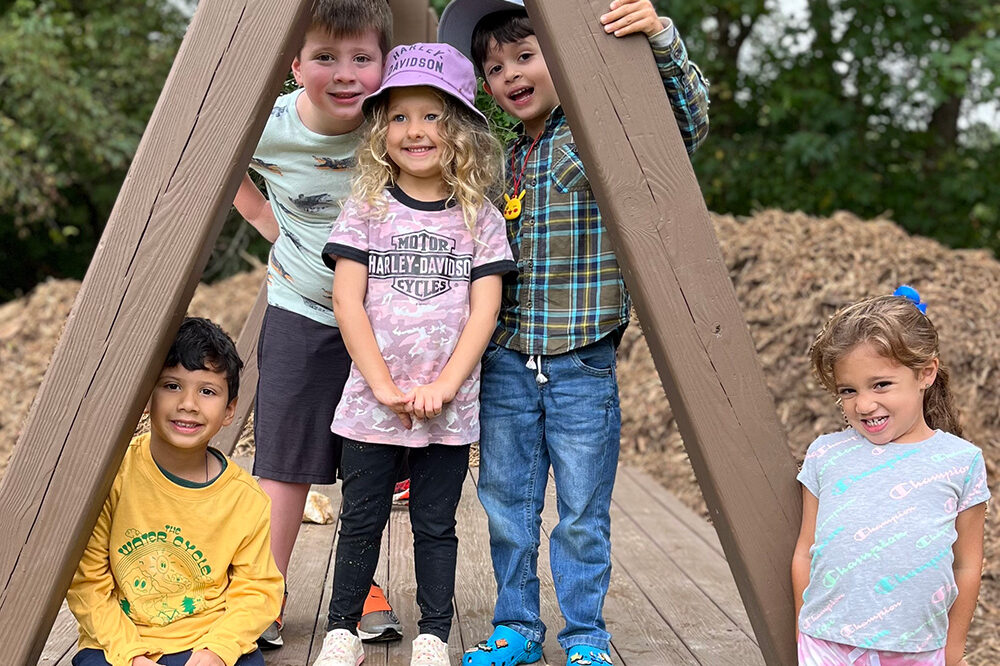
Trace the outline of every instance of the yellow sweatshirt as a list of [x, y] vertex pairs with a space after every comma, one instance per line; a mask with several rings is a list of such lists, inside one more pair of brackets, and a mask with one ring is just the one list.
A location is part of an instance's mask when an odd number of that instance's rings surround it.
[[198, 488], [183, 487], [166, 478], [151, 457], [148, 434], [132, 439], [66, 597], [80, 625], [79, 649], [92, 648], [103, 650], [111, 666], [129, 666], [133, 657], [145, 654], [155, 659], [160, 655], [208, 648], [229, 666], [256, 647], [256, 638], [278, 616], [284, 584], [270, 551], [270, 500], [250, 475], [231, 462], [210, 485]]

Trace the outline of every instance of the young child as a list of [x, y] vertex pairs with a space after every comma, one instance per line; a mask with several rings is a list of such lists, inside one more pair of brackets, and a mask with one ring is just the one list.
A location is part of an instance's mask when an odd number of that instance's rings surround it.
[[[238, 211], [273, 244], [268, 265], [268, 301], [258, 345], [259, 376], [254, 419], [256, 453], [253, 471], [272, 500], [272, 548], [279, 570], [286, 576], [310, 484], [334, 484], [341, 457], [341, 438], [329, 431], [333, 413], [351, 366], [331, 305], [331, 271], [323, 265], [320, 255], [343, 199], [348, 197], [363, 117], [361, 101], [381, 85], [383, 57], [391, 45], [391, 14], [386, 0], [318, 0], [313, 7], [312, 23], [291, 69], [300, 88], [277, 99], [250, 166], [265, 180], [268, 198], [264, 198], [249, 177], [245, 177], [234, 203]], [[399, 623], [380, 589], [372, 584], [362, 628], [366, 640], [392, 640], [401, 637]], [[281, 647], [281, 616], [261, 636], [261, 648]]]
[[819, 437], [809, 447], [798, 479], [803, 485], [803, 517], [791, 568], [797, 615], [799, 663], [805, 666], [964, 665], [963, 653], [980, 586], [986, 502], [990, 497], [982, 451], [963, 439], [949, 388], [949, 373], [939, 358], [938, 335], [914, 289], [902, 286], [896, 295], [871, 298], [839, 310], [827, 324], [811, 348], [811, 365], [820, 382], [837, 397], [849, 428]]
[[264, 661], [255, 643], [261, 631], [272, 621], [279, 608], [284, 584], [271, 555], [269, 541], [270, 501], [251, 476], [207, 445], [213, 436], [233, 419], [242, 363], [231, 339], [217, 326], [206, 319], [190, 318], [184, 320], [170, 349], [150, 399], [150, 432], [132, 439], [67, 594], [67, 603], [79, 622], [79, 651], [72, 660], [74, 666], [150, 666], [155, 663], [171, 666], [263, 666]]
[[[505, 280], [500, 322], [482, 361], [482, 427], [479, 496], [489, 519], [492, 558], [498, 592], [492, 637], [464, 656], [464, 663], [476, 666], [538, 662], [546, 629], [539, 616], [539, 582], [536, 571], [541, 513], [550, 464], [558, 495], [560, 521], [551, 534], [550, 561], [559, 604], [566, 623], [558, 638], [568, 661], [608, 662], [609, 639], [602, 613], [610, 575], [610, 502], [619, 450], [620, 422], [615, 353], [630, 313], [630, 302], [607, 232], [531, 24], [519, 1], [454, 0], [442, 13], [438, 37], [469, 53], [485, 80], [484, 88], [504, 110], [522, 122], [507, 152], [507, 234], [518, 260], [519, 273]], [[658, 18], [649, 0], [616, 0], [601, 20], [605, 30], [619, 36], [642, 32], [648, 36], [659, 72], [688, 150], [693, 151], [707, 134], [707, 89], [670, 20]]]
[[480, 358], [497, 323], [502, 274], [515, 269], [500, 215], [484, 194], [501, 176], [500, 146], [489, 132], [485, 118], [474, 107], [475, 78], [472, 64], [452, 47], [438, 44], [416, 44], [394, 48], [387, 57], [384, 84], [365, 104], [369, 120], [368, 134], [358, 154], [358, 172], [353, 191], [324, 248], [324, 258], [336, 271], [332, 300], [353, 365], [331, 428], [343, 438], [343, 503], [326, 639], [315, 666], [357, 666], [365, 657], [355, 631], [367, 587], [378, 561], [382, 531], [389, 516], [397, 467], [407, 454], [412, 488], [409, 511], [413, 532], [420, 633], [413, 642], [411, 666], [447, 666], [457, 548], [455, 514], [467, 469], [470, 444], [480, 438], [478, 392]]

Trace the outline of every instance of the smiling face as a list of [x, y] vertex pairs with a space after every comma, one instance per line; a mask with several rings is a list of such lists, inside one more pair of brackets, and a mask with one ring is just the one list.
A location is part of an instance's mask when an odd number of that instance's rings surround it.
[[482, 67], [485, 77], [486, 90], [503, 110], [515, 117], [523, 123], [527, 134], [535, 137], [543, 130], [549, 114], [560, 103], [536, 36], [531, 35], [516, 42], [501, 44], [493, 41]]
[[930, 437], [934, 432], [926, 423], [923, 410], [924, 391], [933, 383], [937, 373], [938, 359], [915, 371], [881, 354], [872, 344], [866, 342], [857, 345], [834, 363], [833, 372], [837, 393], [849, 424], [874, 444], [921, 442]]
[[227, 381], [225, 373], [204, 369], [192, 371], [178, 365], [162, 369], [152, 394], [150, 404], [151, 446], [155, 449], [162, 447], [172, 447], [186, 452], [204, 450], [211, 438], [224, 426], [230, 424], [234, 417], [236, 401], [228, 399]]
[[392, 88], [388, 91], [386, 148], [389, 157], [399, 170], [397, 183], [408, 195], [421, 200], [437, 200], [445, 197], [447, 193], [442, 177], [441, 159], [443, 146], [438, 124], [444, 112], [444, 105], [440, 97], [427, 86]]
[[352, 131], [363, 121], [362, 104], [364, 97], [378, 89], [381, 82], [383, 61], [377, 32], [373, 29], [351, 36], [339, 35], [335, 36], [322, 29], [313, 28], [307, 33], [302, 49], [293, 62], [292, 69], [296, 82], [304, 88], [304, 93], [299, 96], [296, 107], [302, 120], [309, 129], [320, 134], [337, 135]]

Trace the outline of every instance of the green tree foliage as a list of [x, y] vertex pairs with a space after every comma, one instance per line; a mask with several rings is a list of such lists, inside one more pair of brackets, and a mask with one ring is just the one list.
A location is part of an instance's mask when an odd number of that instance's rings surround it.
[[[742, 215], [767, 206], [825, 215], [844, 208], [866, 217], [888, 213], [908, 229], [957, 245], [1000, 248], [1000, 132], [973, 112], [984, 105], [1000, 106], [1000, 4], [975, 0], [880, 0], [710, 0], [705, 3], [657, 2], [660, 12], [675, 19], [693, 57], [711, 81], [711, 134], [693, 162], [710, 209]], [[47, 276], [83, 276], [144, 127], [163, 84], [187, 21], [174, 0], [0, 0], [0, 302], [17, 295]], [[245, 266], [244, 251], [264, 256], [267, 244], [234, 215], [228, 222], [205, 276], [218, 277]], [[504, 115], [493, 107], [488, 114], [504, 128]], [[439, 14], [448, 0], [431, 0]]]
[[[912, 232], [933, 236], [951, 245], [1000, 247], [1000, 128], [988, 125], [974, 109], [1000, 103], [1000, 5], [970, 0], [943, 3], [936, 0], [770, 0], [710, 0], [704, 3], [655, 2], [661, 14], [674, 18], [691, 55], [711, 81], [710, 139], [692, 159], [708, 206], [719, 213], [748, 214], [760, 208], [773, 207], [825, 215], [842, 208], [869, 218], [887, 213]], [[433, 0], [439, 13], [448, 0]]]
[[3, 265], [0, 301], [13, 296], [47, 276], [83, 276], [147, 120], [159, 94], [187, 22], [175, 4], [162, 0], [13, 0], [0, 3], [0, 261]]
[[711, 137], [693, 161], [710, 209], [743, 215], [761, 207], [799, 209], [820, 215], [844, 208], [866, 217], [887, 213], [909, 230], [955, 245], [1000, 248], [1000, 128], [988, 125], [975, 110], [1000, 103], [1000, 6], [971, 0], [943, 3], [936, 0], [805, 0], [789, 19], [790, 4], [748, 0], [717, 0], [707, 3], [658, 3], [678, 22], [693, 58], [712, 81]]

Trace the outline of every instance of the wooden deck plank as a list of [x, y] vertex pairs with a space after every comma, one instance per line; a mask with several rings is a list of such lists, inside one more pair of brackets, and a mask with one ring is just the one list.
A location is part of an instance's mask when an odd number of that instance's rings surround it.
[[636, 484], [644, 488], [649, 496], [662, 506], [664, 510], [685, 526], [721, 558], [725, 559], [725, 554], [714, 527], [710, 522], [687, 507], [678, 498], [657, 482], [648, 474], [634, 467], [619, 466], [619, 478], [628, 479], [627, 483]]
[[459, 555], [456, 572], [456, 610], [459, 617], [458, 632], [464, 649], [469, 649], [479, 642], [487, 639], [493, 631], [492, 621], [496, 592], [496, 588], [489, 557], [489, 540], [486, 516], [477, 498], [476, 475], [470, 472], [465, 481], [462, 498], [457, 511], [457, 531], [459, 539]]
[[[313, 662], [319, 654], [325, 637], [326, 619], [327, 612], [332, 592], [332, 582], [334, 574], [335, 560], [335, 553], [338, 530], [334, 530], [331, 542], [331, 551], [327, 560], [327, 569], [323, 578], [321, 602], [317, 610], [317, 619], [315, 630], [309, 643], [308, 660], [299, 666], [304, 666]], [[268, 659], [267, 666], [272, 666]]]
[[420, 614], [416, 601], [416, 586], [413, 561], [412, 538], [407, 509], [403, 507], [394, 507], [390, 515], [388, 529], [390, 537], [387, 550], [393, 594], [391, 598], [393, 607], [403, 626], [404, 638], [398, 644], [391, 647], [393, 662], [408, 664], [411, 656], [411, 642], [419, 632], [417, 624]]
[[[649, 476], [637, 470], [628, 470], [623, 476], [624, 483], [616, 484], [614, 500], [617, 506], [635, 522], [651, 542], [656, 544], [667, 558], [674, 562], [708, 598], [738, 627], [751, 639], [755, 640], [752, 628], [731, 572], [722, 555], [721, 547], [710, 525], [681, 504]], [[686, 520], [681, 518], [686, 513]]]
[[680, 638], [700, 663], [716, 666], [746, 666], [764, 663], [759, 650], [752, 640], [723, 613], [688, 577], [685, 571], [664, 556], [660, 548], [651, 542], [646, 534], [634, 520], [613, 503], [611, 510], [616, 558], [620, 566], [652, 602], [663, 620]]
[[[389, 530], [391, 535], [389, 549], [389, 568], [394, 590], [398, 590], [392, 599], [393, 606], [403, 625], [405, 635], [399, 650], [394, 650], [394, 659], [408, 664], [411, 654], [411, 642], [419, 633], [418, 622], [420, 618], [420, 612], [416, 600], [416, 588], [412, 532], [407, 506], [394, 506], [389, 520]], [[454, 663], [460, 663], [463, 647], [457, 612], [453, 621], [448, 643], [450, 657]]]
[[67, 656], [71, 659], [76, 650], [75, 649], [78, 637], [77, 623], [64, 600], [60, 609], [38, 661], [39, 666], [55, 666]]
[[[749, 665], [762, 663], [728, 569], [716, 545], [712, 547], [713, 529], [642, 472], [622, 467], [613, 500], [613, 571], [604, 613], [613, 637], [611, 654], [617, 666]], [[285, 648], [264, 653], [268, 666], [308, 666], [315, 660], [323, 640], [333, 572], [337, 525], [302, 525], [289, 570], [290, 597], [286, 611]], [[460, 664], [461, 651], [490, 636], [496, 587], [490, 564], [487, 521], [476, 494], [479, 469], [473, 469], [465, 482], [458, 512], [459, 555], [455, 595], [456, 617], [448, 647], [453, 664]], [[418, 633], [411, 532], [406, 509], [394, 507], [383, 542], [376, 579], [381, 584], [404, 625], [405, 638], [398, 643], [364, 645], [369, 666], [404, 666], [409, 663], [411, 639]], [[563, 623], [554, 594], [548, 558], [549, 536], [557, 518], [554, 483], [548, 484], [539, 553], [542, 616], [549, 629], [542, 663], [563, 664], [565, 657], [555, 638]], [[75, 623], [64, 605], [39, 664], [47, 666], [68, 666], [75, 642]], [[334, 486], [316, 487], [331, 498], [335, 512], [339, 509], [340, 489]]]
[[[268, 666], [300, 666], [311, 660], [309, 650], [312, 637], [316, 632], [325, 630], [326, 606], [322, 603], [324, 591], [329, 585], [327, 574], [332, 556], [333, 540], [339, 524], [336, 520], [330, 525], [303, 524], [300, 529], [289, 565], [287, 587], [289, 594], [284, 616], [284, 626], [282, 634], [284, 645], [282, 649], [264, 652]], [[339, 517], [341, 496], [339, 488], [334, 485], [313, 486], [312, 490], [323, 493], [330, 498], [334, 515]]]

